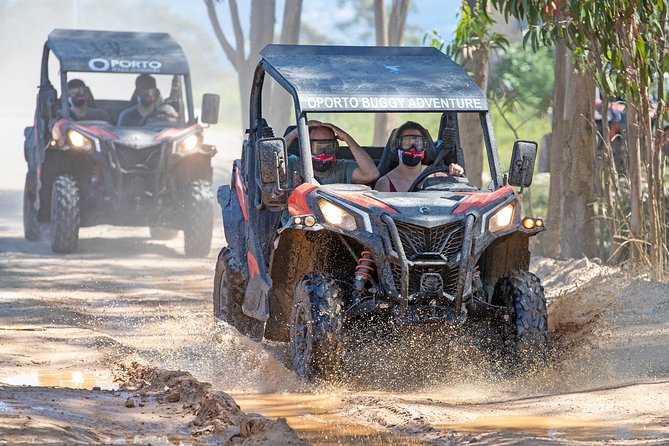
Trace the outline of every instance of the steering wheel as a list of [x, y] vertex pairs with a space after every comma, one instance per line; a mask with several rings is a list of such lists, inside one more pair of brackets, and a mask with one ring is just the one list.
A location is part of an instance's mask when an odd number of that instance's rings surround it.
[[[408, 192], [415, 192], [424, 189], [424, 187], [420, 187], [425, 180], [431, 175], [438, 173], [449, 173], [449, 166], [442, 164], [437, 165], [429, 167], [419, 174], [408, 189]], [[457, 184], [461, 183], [460, 179], [465, 177], [457, 177], [448, 175], [438, 177], [441, 182], [446, 183]]]

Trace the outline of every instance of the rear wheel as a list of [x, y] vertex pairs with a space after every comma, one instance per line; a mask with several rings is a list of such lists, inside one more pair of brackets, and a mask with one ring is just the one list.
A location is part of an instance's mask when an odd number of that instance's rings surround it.
[[290, 340], [290, 351], [293, 369], [297, 375], [310, 381], [317, 379], [332, 379], [340, 372], [344, 342], [343, 335], [343, 301], [340, 288], [332, 278], [322, 273], [313, 272], [304, 276], [298, 283], [295, 290], [291, 315]]
[[213, 194], [210, 182], [206, 181], [193, 181], [189, 186], [186, 198], [184, 220], [185, 220], [184, 235], [184, 249], [186, 256], [193, 257], [206, 257], [210, 252], [213, 227]]
[[528, 368], [545, 364], [548, 351], [548, 331], [546, 301], [543, 288], [538, 277], [531, 273], [522, 271], [505, 274], [497, 283], [494, 291], [493, 302], [508, 306], [511, 316], [510, 327], [507, 327], [505, 338], [512, 361], [516, 367]]
[[24, 185], [23, 208], [23, 217], [24, 235], [27, 240], [34, 241], [40, 239], [40, 227], [38, 219], [38, 212], [35, 206], [36, 191], [34, 186], [29, 181], [28, 175], [26, 175], [25, 185]]
[[51, 242], [52, 250], [56, 253], [70, 253], [76, 250], [78, 243], [78, 238], [80, 219], [79, 189], [74, 178], [68, 175], [62, 175], [55, 178], [52, 189], [51, 198], [50, 220], [51, 226]]
[[175, 229], [167, 228], [165, 227], [155, 226], [149, 228], [151, 238], [155, 240], [169, 240], [173, 239], [177, 236], [179, 231]]
[[262, 339], [264, 323], [245, 315], [242, 311], [242, 304], [246, 285], [246, 281], [238, 260], [234, 255], [233, 251], [228, 247], [224, 247], [219, 254], [216, 266], [214, 282], [213, 305], [215, 317], [224, 320], [232, 325], [244, 334], [255, 340]]

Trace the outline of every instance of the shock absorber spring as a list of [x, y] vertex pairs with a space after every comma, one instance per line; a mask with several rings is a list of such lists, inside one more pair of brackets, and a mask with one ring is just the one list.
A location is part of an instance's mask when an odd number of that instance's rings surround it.
[[365, 286], [370, 278], [370, 274], [375, 270], [375, 262], [372, 256], [370, 251], [363, 250], [356, 266], [354, 280], [355, 278], [355, 289], [360, 292], [364, 291]]

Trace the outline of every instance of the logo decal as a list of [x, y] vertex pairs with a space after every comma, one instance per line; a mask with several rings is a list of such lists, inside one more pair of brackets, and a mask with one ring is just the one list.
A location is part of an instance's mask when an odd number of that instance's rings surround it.
[[103, 72], [101, 71], [124, 72], [135, 72], [158, 73], [162, 66], [162, 62], [155, 60], [127, 60], [117, 59], [93, 58], [88, 61], [88, 66], [92, 71]]

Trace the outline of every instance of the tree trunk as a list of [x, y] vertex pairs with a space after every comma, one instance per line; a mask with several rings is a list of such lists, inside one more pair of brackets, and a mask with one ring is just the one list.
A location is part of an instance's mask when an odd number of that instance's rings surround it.
[[[399, 46], [403, 43], [407, 12], [410, 0], [393, 0], [391, 8], [389, 23], [387, 29], [385, 23], [385, 6], [383, 0], [374, 0], [375, 33], [377, 46], [383, 46], [388, 45], [395, 46]], [[377, 146], [384, 146], [394, 126], [396, 125], [394, 115], [386, 113], [376, 113], [374, 120], [374, 131], [373, 144]]]
[[[270, 125], [273, 126], [277, 135], [282, 135], [285, 128], [291, 123], [295, 121], [294, 117], [291, 113], [291, 96], [280, 86], [274, 83], [270, 98], [269, 107], [270, 112], [268, 118]], [[303, 0], [286, 0], [284, 10], [280, 43], [285, 44], [298, 44], [301, 25], [301, 15]]]
[[[483, 136], [480, 118], [477, 113], [465, 113], [460, 115], [460, 134], [461, 144], [464, 150], [465, 160], [465, 173], [471, 184], [482, 188], [483, 152]], [[466, 67], [472, 74], [474, 80], [484, 92], [487, 92], [489, 65], [489, 52], [487, 48], [482, 47], [474, 50], [469, 58], [465, 62]]]
[[571, 258], [586, 256], [591, 257], [596, 253], [594, 198], [594, 135], [591, 122], [594, 111], [594, 98], [595, 94], [594, 75], [591, 69], [586, 70], [576, 65], [569, 68], [566, 87], [570, 94], [565, 98], [564, 111], [564, 135], [561, 162], [553, 172], [559, 173], [562, 179], [562, 192], [560, 198], [562, 223], [560, 242], [561, 256]]
[[548, 209], [546, 225], [547, 229], [541, 240], [541, 251], [544, 255], [555, 258], [560, 257], [560, 241], [562, 225], [562, 217], [560, 203], [560, 198], [562, 191], [562, 179], [560, 170], [563, 142], [563, 122], [566, 88], [567, 71], [570, 67], [570, 59], [564, 41], [559, 41], [555, 47], [554, 82], [553, 100], [552, 133], [550, 153], [550, 183]]

